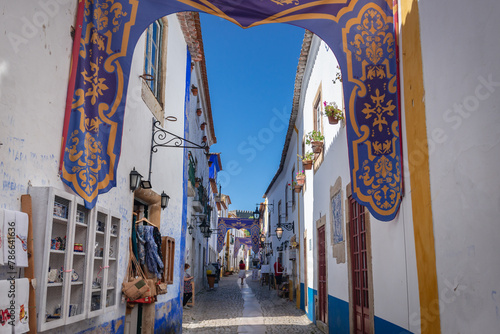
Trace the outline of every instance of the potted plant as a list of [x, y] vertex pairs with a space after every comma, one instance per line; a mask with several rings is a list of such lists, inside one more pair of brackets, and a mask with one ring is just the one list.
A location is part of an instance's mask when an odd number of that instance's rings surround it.
[[201, 108], [197, 108], [196, 112], [197, 114], [197, 116], [201, 116], [202, 112], [202, 109]]
[[197, 96], [198, 94], [198, 88], [196, 86], [192, 85], [191, 87], [191, 91], [194, 96]]
[[211, 147], [207, 146], [204, 148], [206, 153], [209, 153], [210, 148]]
[[304, 185], [306, 176], [305, 177], [304, 171], [300, 171], [296, 173], [296, 183], [301, 186], [303, 186]]
[[213, 162], [209, 160], [208, 162], [208, 166], [211, 167]]
[[304, 170], [308, 170], [312, 169], [314, 154], [313, 152], [307, 152], [304, 156], [296, 155], [302, 160], [303, 166]]
[[207, 140], [207, 136], [203, 136], [202, 141], [202, 142], [206, 142]]
[[206, 125], [206, 122], [203, 122], [200, 126], [201, 130], [204, 130]]
[[312, 131], [306, 135], [306, 144], [311, 145], [312, 149], [314, 153], [321, 153], [321, 152], [323, 148], [323, 144], [324, 136], [322, 135], [320, 131], [312, 130], [314, 131]]
[[337, 124], [339, 120], [344, 119], [342, 110], [340, 109], [336, 103], [337, 102], [326, 103], [328, 102], [324, 101], [324, 107], [325, 111], [324, 113], [328, 118], [330, 124]]
[[292, 182], [292, 186], [294, 190], [296, 193], [300, 193], [300, 192], [302, 189], [303, 185], [300, 185], [296, 183], [298, 182], [294, 181]]

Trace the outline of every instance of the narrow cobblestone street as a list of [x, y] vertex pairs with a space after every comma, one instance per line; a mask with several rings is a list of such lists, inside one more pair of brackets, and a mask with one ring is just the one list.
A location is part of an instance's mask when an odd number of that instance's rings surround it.
[[252, 281], [249, 275], [242, 286], [236, 274], [222, 278], [219, 282], [219, 287], [211, 291], [201, 291], [195, 295], [195, 305], [191, 308], [184, 307], [183, 322], [183, 333], [260, 333], [264, 334], [293, 333], [322, 333], [319, 329], [310, 321], [302, 310], [296, 308], [295, 303], [283, 298], [278, 297], [276, 290], [269, 290], [267, 285], [261, 286], [259, 281]]

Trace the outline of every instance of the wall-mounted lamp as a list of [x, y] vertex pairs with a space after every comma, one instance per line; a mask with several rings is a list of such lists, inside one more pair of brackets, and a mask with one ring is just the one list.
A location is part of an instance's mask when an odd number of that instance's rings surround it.
[[142, 180], [141, 183], [141, 187], [144, 189], [151, 189], [152, 187], [151, 181], [149, 180]]
[[208, 238], [206, 239], [210, 238], [213, 231], [209, 228], [203, 233], [203, 234], [205, 238]]
[[277, 239], [279, 240], [277, 241], [281, 240], [283, 232], [283, 227], [282, 229], [281, 224], [278, 224], [278, 225], [275, 231]]
[[130, 180], [130, 189], [131, 191], [135, 191], [139, 186], [142, 178], [142, 175], [135, 170], [135, 167], [134, 167], [129, 176]]
[[161, 208], [164, 209], [168, 206], [168, 204], [170, 197], [163, 191], [161, 195]]
[[203, 222], [199, 225], [201, 233], [203, 234], [207, 233], [208, 229], [209, 231], [210, 226], [206, 220], [207, 219], [203, 220]]
[[192, 235], [194, 228], [192, 225], [189, 225], [188, 229], [189, 235]]
[[255, 220], [259, 220], [260, 216], [260, 212], [257, 206], [254, 212], [253, 211], [253, 216]]

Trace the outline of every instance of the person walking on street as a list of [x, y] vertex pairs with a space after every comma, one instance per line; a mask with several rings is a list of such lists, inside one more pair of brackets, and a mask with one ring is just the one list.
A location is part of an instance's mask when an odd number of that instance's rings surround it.
[[190, 267], [190, 265], [186, 263], [185, 265], [184, 284], [183, 304], [183, 308], [187, 303], [192, 296], [193, 293], [191, 281], [194, 277], [189, 275], [187, 271]]
[[243, 285], [243, 280], [246, 276], [246, 266], [242, 259], [241, 261], [240, 259], [239, 266], [239, 276], [237, 277], [241, 278], [241, 285]]

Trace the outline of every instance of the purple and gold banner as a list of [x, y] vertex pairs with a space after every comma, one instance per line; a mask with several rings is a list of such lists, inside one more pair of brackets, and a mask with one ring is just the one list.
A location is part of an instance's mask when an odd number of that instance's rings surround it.
[[252, 219], [232, 218], [219, 218], [218, 221], [217, 252], [219, 253], [222, 251], [227, 231], [232, 228], [237, 229], [247, 229], [250, 233], [250, 241], [244, 244], [252, 243], [251, 244], [252, 249], [256, 255], [259, 251], [260, 243], [259, 245], [260, 228], [257, 220]]
[[116, 170], [120, 154], [125, 104], [133, 46], [150, 23], [163, 16], [182, 11], [199, 11], [222, 17], [244, 28], [270, 23], [287, 23], [308, 29], [323, 39], [334, 51], [341, 68], [346, 109], [349, 157], [353, 198], [362, 204], [378, 219], [385, 221], [393, 220], [398, 211], [402, 194], [401, 158], [396, 56], [392, 1], [344, 0], [163, 0], [83, 0], [85, 5], [79, 10], [78, 17], [82, 21], [81, 34], [77, 34], [73, 55], [72, 74], [69, 85], [65, 125], [63, 136], [62, 178], [74, 191], [82, 197], [89, 208], [95, 205], [98, 194], [108, 192], [116, 183]]

